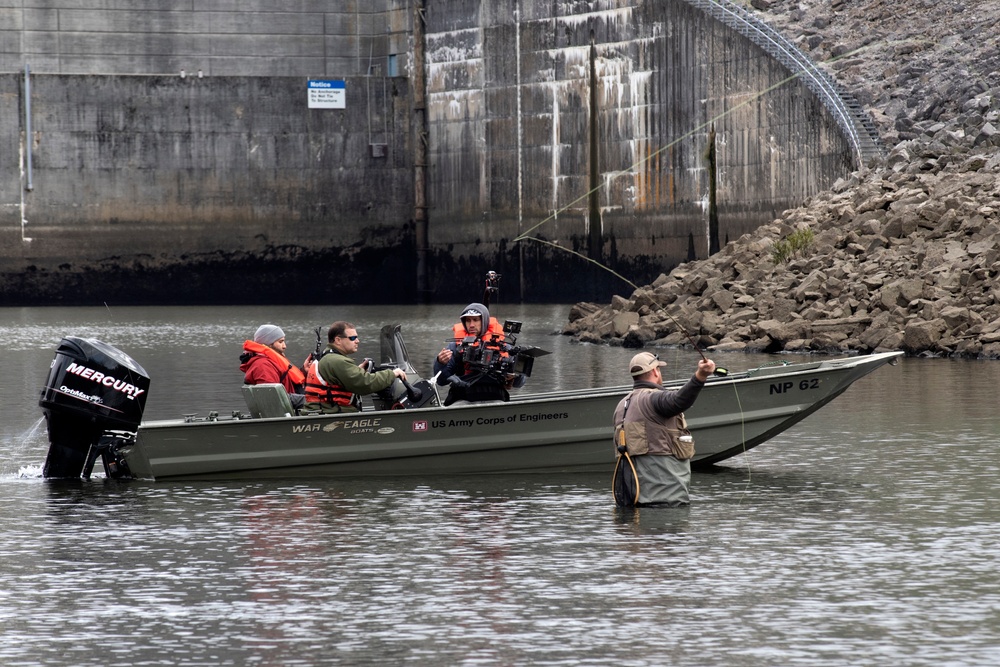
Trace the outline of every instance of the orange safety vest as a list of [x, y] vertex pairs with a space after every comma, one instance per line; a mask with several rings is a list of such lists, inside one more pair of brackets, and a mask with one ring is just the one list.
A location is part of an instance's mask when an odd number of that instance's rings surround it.
[[300, 369], [292, 364], [282, 355], [271, 347], [248, 340], [244, 344], [244, 350], [265, 356], [281, 371], [281, 381], [287, 376], [294, 385], [301, 385], [306, 379], [304, 375]]
[[325, 381], [318, 369], [318, 360], [314, 360], [309, 366], [305, 381], [305, 400], [306, 404], [313, 403], [335, 404], [342, 406], [351, 406], [355, 395], [337, 383]]
[[[496, 341], [498, 343], [504, 341], [504, 334], [502, 325], [495, 318], [491, 316], [487, 330], [481, 334], [481, 338], [488, 344], [493, 343], [494, 339], [492, 335], [497, 334]], [[453, 337], [456, 343], [460, 343], [469, 336], [462, 322], [453, 325]]]

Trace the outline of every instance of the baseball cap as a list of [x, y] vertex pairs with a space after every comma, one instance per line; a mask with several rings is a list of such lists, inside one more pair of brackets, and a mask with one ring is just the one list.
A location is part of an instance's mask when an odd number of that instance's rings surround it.
[[634, 356], [630, 363], [630, 374], [634, 377], [642, 375], [658, 367], [663, 367], [667, 366], [666, 362], [659, 360], [657, 355], [647, 352], [642, 352]]

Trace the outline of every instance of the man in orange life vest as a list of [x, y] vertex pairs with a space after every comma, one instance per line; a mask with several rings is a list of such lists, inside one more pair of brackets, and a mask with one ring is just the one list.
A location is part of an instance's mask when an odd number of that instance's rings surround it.
[[391, 386], [397, 377], [405, 381], [407, 376], [401, 368], [385, 369], [372, 373], [358, 366], [348, 355], [358, 353], [359, 339], [355, 326], [349, 322], [339, 321], [333, 323], [328, 331], [328, 347], [317, 361], [310, 364], [306, 379], [306, 409], [327, 413], [354, 412], [360, 411], [360, 396], [378, 392]]
[[301, 391], [306, 378], [301, 369], [291, 364], [284, 355], [287, 346], [284, 332], [280, 327], [270, 324], [263, 324], [256, 330], [253, 341], [244, 341], [244, 353], [240, 356], [241, 364], [239, 369], [245, 373], [244, 383], [250, 385], [270, 383], [279, 383], [283, 385], [294, 408], [301, 408], [304, 404], [305, 398]]
[[[509, 400], [508, 383], [501, 382], [490, 374], [484, 373], [482, 368], [471, 368], [463, 359], [463, 341], [470, 337], [476, 339], [467, 344], [473, 346], [488, 345], [504, 351], [504, 337], [503, 328], [495, 318], [491, 318], [487, 307], [480, 303], [470, 303], [463, 311], [460, 317], [460, 322], [453, 326], [453, 338], [438, 354], [435, 360], [433, 370], [438, 375], [437, 384], [451, 386], [445, 405], [449, 405], [459, 400], [473, 401]], [[520, 380], [523, 385], [523, 376]]]

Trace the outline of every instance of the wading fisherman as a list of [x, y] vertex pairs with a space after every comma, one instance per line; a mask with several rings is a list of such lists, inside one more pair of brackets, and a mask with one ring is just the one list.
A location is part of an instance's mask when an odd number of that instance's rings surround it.
[[361, 408], [360, 397], [367, 394], [376, 393], [391, 386], [397, 377], [405, 382], [407, 376], [401, 368], [385, 369], [372, 373], [356, 364], [350, 356], [358, 352], [359, 338], [354, 324], [343, 321], [333, 322], [328, 331], [328, 346], [319, 359], [310, 365], [306, 380], [305, 399], [307, 410], [326, 413], [357, 412]]
[[624, 443], [635, 470], [639, 494], [635, 505], [689, 505], [690, 461], [694, 454], [694, 443], [685, 423], [683, 412], [694, 404], [702, 388], [716, 367], [714, 362], [704, 358], [699, 361], [695, 374], [683, 387], [675, 391], [664, 389], [660, 368], [667, 365], [650, 352], [641, 352], [631, 359], [629, 371], [634, 383], [633, 389], [617, 406], [614, 416], [616, 446]]
[[291, 364], [284, 355], [287, 348], [285, 334], [281, 328], [272, 324], [263, 324], [256, 331], [252, 341], [246, 340], [243, 347], [244, 352], [240, 357], [241, 362], [240, 371], [245, 373], [244, 383], [250, 385], [273, 383], [278, 383], [283, 385], [289, 397], [292, 407], [297, 409], [303, 407], [305, 400], [303, 393], [303, 385], [305, 381], [305, 375], [301, 369]]
[[492, 348], [499, 354], [504, 354], [504, 331], [498, 321], [490, 316], [488, 308], [483, 303], [470, 303], [462, 312], [459, 323], [453, 325], [452, 338], [436, 357], [433, 371], [438, 374], [437, 384], [450, 386], [449, 394], [444, 405], [450, 405], [458, 401], [510, 401], [506, 379], [502, 381], [489, 372], [487, 368], [474, 366], [466, 362], [466, 354], [470, 352], [474, 355], [486, 348]]

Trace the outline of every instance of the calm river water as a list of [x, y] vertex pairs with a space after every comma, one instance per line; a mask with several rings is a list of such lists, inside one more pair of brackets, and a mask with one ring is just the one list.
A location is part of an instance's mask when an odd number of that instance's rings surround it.
[[[63, 335], [95, 336], [124, 350], [142, 364], [153, 379], [145, 416], [153, 418], [242, 409], [237, 358], [243, 341], [265, 320], [283, 325], [293, 359], [301, 359], [313, 346], [312, 328], [342, 317], [358, 324], [364, 356], [376, 356], [375, 335], [383, 322], [402, 321], [413, 363], [425, 372], [459, 311], [458, 306], [378, 307], [0, 309], [0, 333], [10, 359], [0, 387], [0, 626], [1, 665], [811, 665], [996, 665], [1000, 660], [1000, 466], [999, 362], [908, 359], [877, 371], [798, 426], [713, 472], [694, 474], [690, 508], [615, 510], [606, 475], [456, 477], [182, 483], [46, 482], [39, 477], [47, 446], [37, 399], [56, 345]], [[564, 324], [568, 306], [497, 306], [494, 315], [525, 322], [520, 341], [549, 349], [525, 390], [626, 383], [623, 367], [634, 351], [582, 345], [549, 334]], [[694, 367], [695, 353], [665, 350], [669, 376], [687, 376]], [[756, 367], [769, 356], [713, 355], [732, 370]]]

